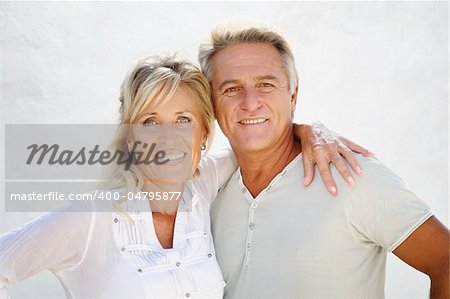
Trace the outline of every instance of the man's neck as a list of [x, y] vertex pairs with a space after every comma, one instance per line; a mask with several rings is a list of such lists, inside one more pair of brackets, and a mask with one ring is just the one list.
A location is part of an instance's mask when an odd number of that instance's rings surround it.
[[294, 138], [292, 132], [288, 136], [281, 138], [279, 143], [271, 149], [255, 153], [256, 152], [247, 152], [234, 149], [239, 167], [240, 166], [243, 182], [254, 198], [269, 185], [273, 178], [283, 171], [286, 166], [299, 154], [301, 153], [301, 145]]

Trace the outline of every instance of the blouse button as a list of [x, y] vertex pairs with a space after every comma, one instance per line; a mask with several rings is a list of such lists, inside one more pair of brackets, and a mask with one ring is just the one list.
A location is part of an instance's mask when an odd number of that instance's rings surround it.
[[176, 262], [175, 266], [176, 265], [178, 267], [182, 264], [180, 262]]
[[254, 223], [250, 223], [249, 225], [249, 229], [252, 230], [254, 229], [255, 225]]
[[190, 293], [186, 293], [185, 296], [186, 297], [190, 297]]
[[122, 252], [125, 252], [126, 250], [123, 246], [121, 249]]
[[254, 210], [255, 209], [258, 207], [258, 203], [254, 202], [251, 204], [251, 206]]
[[116, 218], [115, 217], [113, 221], [116, 223], [118, 222], [118, 219]]
[[142, 273], [142, 269], [138, 269], [138, 272], [141, 273]]
[[210, 253], [209, 252], [207, 256], [209, 257], [207, 258], [212, 258], [212, 254]]

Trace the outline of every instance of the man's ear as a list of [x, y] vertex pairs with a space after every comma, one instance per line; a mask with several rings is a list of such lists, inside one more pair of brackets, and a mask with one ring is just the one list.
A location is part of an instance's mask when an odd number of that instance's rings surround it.
[[292, 113], [294, 113], [296, 106], [298, 91], [298, 83], [296, 83], [295, 89], [293, 91], [291, 95], [291, 101]]
[[217, 111], [216, 112], [217, 105], [217, 96], [214, 92], [211, 86], [211, 102], [213, 106], [214, 112], [216, 115]]

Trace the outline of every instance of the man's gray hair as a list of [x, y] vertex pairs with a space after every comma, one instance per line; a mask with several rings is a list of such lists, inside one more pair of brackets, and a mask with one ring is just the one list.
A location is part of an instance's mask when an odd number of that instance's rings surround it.
[[284, 66], [286, 69], [289, 82], [289, 89], [292, 93], [298, 84], [298, 75], [293, 54], [289, 45], [285, 38], [274, 30], [262, 27], [252, 27], [235, 29], [231, 29], [223, 27], [217, 27], [211, 31], [209, 39], [200, 45], [198, 59], [202, 70], [210, 83], [212, 80], [212, 60], [215, 54], [221, 50], [233, 44], [252, 43], [264, 43], [272, 45], [277, 49], [281, 56]]

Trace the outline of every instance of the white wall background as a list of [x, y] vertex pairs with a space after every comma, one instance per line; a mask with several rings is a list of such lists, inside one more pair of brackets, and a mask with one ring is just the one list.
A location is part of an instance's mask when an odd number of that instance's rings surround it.
[[[213, 24], [237, 19], [262, 21], [272, 24], [285, 34], [294, 49], [300, 73], [300, 92], [296, 115], [296, 121], [307, 122], [319, 119], [336, 131], [366, 146], [405, 180], [408, 185], [433, 208], [438, 218], [448, 225], [448, 13], [447, 2], [243, 2], [119, 3], [13, 3], [1, 2], [0, 7], [0, 59], [1, 123], [115, 123], [119, 106], [117, 98], [121, 80], [132, 62], [147, 55], [178, 52], [183, 57], [195, 60], [199, 44]], [[386, 298], [427, 298], [429, 284], [427, 277], [404, 264], [394, 256], [388, 258]], [[62, 298], [64, 294], [56, 279], [50, 273], [42, 273], [12, 287], [14, 298]], [[0, 233], [34, 217], [36, 213], [4, 213], [0, 213]], [[214, 150], [226, 144], [224, 137], [217, 134]], [[4, 131], [0, 130], [2, 145], [1, 160], [4, 161]], [[4, 162], [1, 163], [1, 179], [4, 179]]]

